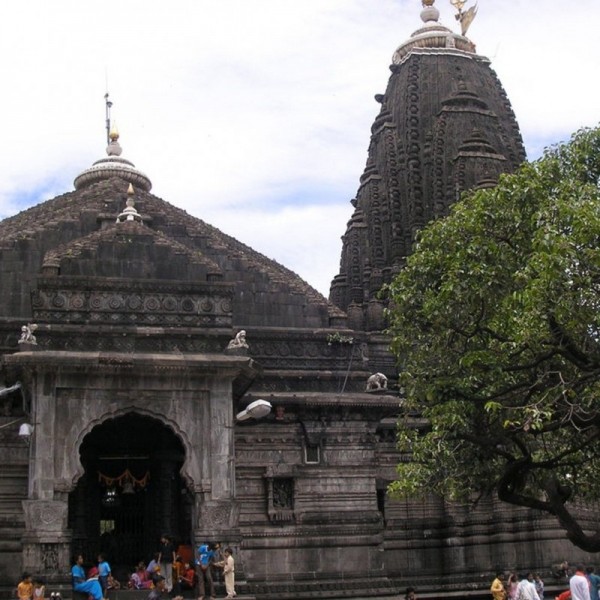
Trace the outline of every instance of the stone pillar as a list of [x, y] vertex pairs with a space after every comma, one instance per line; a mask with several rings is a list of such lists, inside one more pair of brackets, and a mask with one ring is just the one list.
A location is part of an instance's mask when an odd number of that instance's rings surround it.
[[226, 378], [213, 378], [211, 384], [204, 433], [206, 445], [204, 447], [209, 454], [210, 489], [199, 498], [196, 504], [197, 520], [197, 527], [194, 533], [196, 542], [217, 540], [230, 543], [237, 539], [238, 509], [235, 496], [235, 463], [233, 402], [231, 392], [231, 380]]
[[[53, 374], [45, 372], [38, 375], [32, 388], [32, 415], [34, 428], [31, 441], [29, 477], [29, 500], [53, 500], [55, 483], [55, 445], [56, 433], [55, 429], [56, 413], [55, 378]], [[62, 452], [72, 452], [71, 448], [64, 447]]]
[[25, 525], [26, 529], [22, 539], [23, 549], [23, 570], [35, 574], [42, 575], [49, 581], [62, 581], [70, 568], [71, 559], [70, 554], [71, 535], [67, 528], [68, 505], [65, 501], [27, 500], [22, 502], [25, 516]]

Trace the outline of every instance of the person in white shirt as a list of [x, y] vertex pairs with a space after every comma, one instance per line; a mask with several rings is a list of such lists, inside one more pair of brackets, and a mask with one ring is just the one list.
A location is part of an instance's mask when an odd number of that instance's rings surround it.
[[524, 576], [522, 576], [518, 584], [516, 594], [516, 600], [540, 600], [538, 593], [537, 593], [533, 579], [533, 573], [528, 573]]
[[575, 574], [570, 579], [569, 584], [572, 600], [591, 600], [589, 580], [585, 577], [584, 567], [581, 565], [577, 565]]

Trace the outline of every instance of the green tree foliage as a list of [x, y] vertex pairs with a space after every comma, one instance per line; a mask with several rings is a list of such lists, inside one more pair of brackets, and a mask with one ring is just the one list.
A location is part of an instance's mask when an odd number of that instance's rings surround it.
[[[600, 551], [600, 532], [585, 531], [578, 519], [582, 503], [600, 499], [600, 129], [579, 130], [568, 143], [548, 149], [540, 160], [524, 165], [516, 174], [503, 176], [496, 188], [471, 192], [455, 205], [448, 217], [434, 222], [420, 234], [414, 253], [389, 289], [391, 308], [389, 314], [393, 350], [398, 358], [405, 395], [405, 416], [399, 423], [399, 448], [412, 453], [413, 462], [400, 464], [391, 491], [399, 495], [432, 492], [454, 500], [473, 500], [487, 493], [497, 493], [502, 501], [554, 514], [572, 542], [586, 551]], [[419, 429], [414, 426], [414, 414], [424, 417], [427, 427]]]

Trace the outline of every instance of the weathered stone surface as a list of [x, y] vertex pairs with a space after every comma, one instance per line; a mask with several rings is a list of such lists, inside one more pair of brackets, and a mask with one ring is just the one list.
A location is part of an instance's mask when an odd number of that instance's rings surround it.
[[[76, 178], [76, 189], [0, 222], [0, 349], [4, 386], [20, 381], [23, 388], [1, 396], [0, 439], [0, 584], [14, 583], [14, 573], [24, 568], [53, 580], [66, 576], [72, 551], [93, 555], [103, 549], [126, 567], [151, 557], [160, 534], [168, 531], [184, 544], [218, 540], [233, 547], [238, 575], [246, 592], [265, 598], [284, 598], [392, 594], [409, 583], [449, 591], [490, 584], [485, 577], [498, 567], [540, 569], [557, 561], [584, 558], [568, 547], [552, 519], [484, 499], [478, 508], [451, 505], [438, 498], [391, 500], [385, 493], [397, 462], [411, 459], [395, 449], [395, 420], [401, 409], [395, 358], [390, 354], [380, 289], [402, 266], [419, 227], [445, 213], [462, 189], [491, 185], [499, 173], [515, 169], [525, 154], [508, 99], [486, 59], [476, 55], [471, 41], [431, 23], [398, 49], [380, 112], [374, 123], [368, 157], [343, 243], [340, 272], [333, 282], [330, 303], [291, 271], [150, 193], [150, 179], [113, 154]], [[272, 403], [273, 412], [260, 421], [235, 422], [235, 415], [258, 398]], [[22, 325], [35, 320], [36, 349], [18, 345]], [[29, 444], [17, 436], [18, 426], [27, 420], [35, 427]], [[248, 343], [226, 349], [244, 330]], [[590, 527], [597, 514], [589, 511]]]

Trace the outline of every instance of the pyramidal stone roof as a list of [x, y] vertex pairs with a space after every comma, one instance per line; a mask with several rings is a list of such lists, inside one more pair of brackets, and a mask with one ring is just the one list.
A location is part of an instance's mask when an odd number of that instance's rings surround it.
[[[39, 276], [74, 277], [96, 279], [104, 277], [171, 281], [175, 283], [222, 282], [233, 287], [233, 326], [323, 328], [345, 323], [345, 314], [292, 271], [212, 226], [150, 193], [151, 181], [129, 161], [120, 157], [118, 135], [111, 132], [107, 160], [98, 161], [75, 178], [75, 190], [42, 203], [0, 222], [0, 317], [29, 317], [31, 313], [30, 298]], [[81, 286], [91, 285], [82, 280]]]

